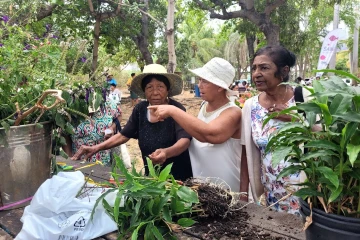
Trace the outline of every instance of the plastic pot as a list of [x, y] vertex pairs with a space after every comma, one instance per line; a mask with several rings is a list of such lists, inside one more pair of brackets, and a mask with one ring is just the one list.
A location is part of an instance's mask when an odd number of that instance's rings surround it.
[[[313, 208], [312, 223], [305, 232], [307, 240], [338, 240], [342, 239], [351, 240], [360, 240], [360, 219], [356, 218], [342, 216], [334, 214], [329, 214], [321, 210]], [[300, 213], [303, 217], [305, 221], [305, 217], [310, 215], [310, 211], [309, 206], [306, 202], [300, 199], [300, 207], [301, 205]]]

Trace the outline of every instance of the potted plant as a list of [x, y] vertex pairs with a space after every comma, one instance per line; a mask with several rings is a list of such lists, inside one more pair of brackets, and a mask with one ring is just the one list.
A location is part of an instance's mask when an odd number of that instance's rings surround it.
[[[65, 140], [60, 133], [72, 133], [72, 124], [87, 116], [88, 104], [86, 100], [86, 88], [92, 87], [96, 89], [95, 93], [90, 94], [90, 101], [96, 94], [95, 108], [101, 103], [101, 83], [96, 81], [86, 82], [75, 75], [74, 71], [81, 72], [88, 60], [84, 57], [85, 42], [77, 41], [76, 39], [65, 42], [60, 41], [51, 30], [51, 26], [45, 25], [42, 32], [29, 31], [30, 27], [13, 24], [9, 24], [9, 17], [2, 16], [0, 20], [0, 149], [0, 158], [2, 166], [0, 170], [0, 207], [32, 196], [42, 182], [50, 176], [50, 168], [52, 156], [51, 151], [53, 141], [57, 149], [60, 145], [65, 144]], [[67, 59], [68, 53], [72, 53], [74, 57], [70, 68]], [[70, 49], [77, 49], [74, 54]], [[81, 65], [77, 69], [76, 65]]]
[[[283, 179], [290, 175], [301, 171], [306, 174], [307, 180], [301, 184], [296, 192], [292, 193], [300, 198], [300, 212], [306, 220], [305, 226], [307, 239], [360, 239], [360, 131], [359, 127], [360, 121], [360, 95], [356, 88], [345, 84], [340, 77], [332, 76], [327, 80], [313, 81], [313, 88], [307, 88], [312, 94], [313, 99], [309, 102], [298, 104], [277, 114], [289, 114], [293, 117], [293, 121], [285, 124], [273, 133], [266, 150], [273, 153], [273, 165], [277, 166], [284, 159], [286, 166], [277, 178]], [[323, 72], [333, 72], [338, 75], [349, 77], [359, 82], [358, 78], [346, 72], [333, 70], [323, 70]], [[273, 114], [266, 119], [265, 124], [277, 115]]]

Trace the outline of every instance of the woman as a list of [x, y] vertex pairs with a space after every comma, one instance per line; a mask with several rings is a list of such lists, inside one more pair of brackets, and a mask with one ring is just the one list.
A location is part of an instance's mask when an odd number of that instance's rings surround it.
[[85, 154], [87, 158], [99, 151], [117, 146], [126, 142], [131, 138], [138, 139], [139, 146], [141, 151], [145, 167], [145, 174], [147, 175], [149, 171], [147, 166], [146, 157], [148, 157], [156, 164], [162, 164], [162, 168], [173, 162], [172, 173], [175, 179], [184, 180], [192, 177], [191, 165], [189, 155], [188, 148], [191, 138], [171, 117], [161, 122], [149, 122], [147, 115], [149, 105], [158, 105], [162, 104], [174, 106], [184, 112], [185, 108], [178, 102], [168, 97], [180, 94], [182, 90], [182, 80], [177, 74], [168, 74], [163, 66], [155, 64], [145, 66], [143, 73], [134, 78], [131, 85], [131, 90], [141, 97], [147, 99], [134, 107], [132, 114], [121, 132], [113, 136], [103, 143], [90, 147], [84, 146], [76, 153], [72, 159], [75, 160]]
[[[254, 200], [259, 203], [262, 193], [265, 198], [267, 205], [274, 204], [283, 197], [289, 194], [289, 187], [294, 187], [293, 185], [302, 181], [300, 173], [293, 174], [288, 177], [277, 179], [277, 176], [286, 165], [283, 161], [278, 166], [272, 167], [271, 152], [266, 154], [265, 150], [270, 136], [273, 132], [281, 127], [282, 123], [291, 121], [291, 116], [285, 115], [281, 115], [276, 118], [271, 120], [263, 127], [263, 122], [267, 115], [272, 113], [281, 111], [295, 105], [294, 94], [293, 88], [285, 84], [280, 84], [288, 81], [290, 68], [295, 65], [296, 58], [294, 54], [283, 47], [279, 46], [267, 46], [258, 50], [255, 54], [252, 69], [252, 79], [257, 89], [261, 93], [251, 98], [246, 101], [243, 110], [242, 133], [243, 149], [243, 153], [241, 173], [241, 192], [248, 192], [249, 179]], [[299, 206], [296, 197], [292, 196], [274, 205], [273, 209], [277, 211], [282, 211], [295, 214], [299, 214], [298, 210]]]
[[235, 70], [231, 64], [225, 60], [220, 58], [214, 58], [200, 68], [189, 71], [200, 77], [199, 84], [200, 96], [204, 100], [197, 118], [178, 109], [169, 105], [153, 106], [149, 107], [159, 119], [166, 121], [170, 116], [193, 137], [189, 148], [190, 156], [194, 177], [206, 179], [237, 192], [240, 190], [240, 169], [241, 147], [240, 132], [241, 110], [232, 102], [227, 98], [234, 92], [227, 87], [232, 83], [235, 76]]

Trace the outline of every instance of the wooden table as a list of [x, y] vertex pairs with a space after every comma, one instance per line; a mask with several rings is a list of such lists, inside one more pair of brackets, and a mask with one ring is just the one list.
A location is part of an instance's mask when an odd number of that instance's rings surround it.
[[[301, 219], [293, 215], [282, 213], [278, 213], [253, 204], [249, 204], [243, 209], [248, 213], [250, 217], [246, 223], [250, 226], [258, 227], [264, 235], [265, 234], [276, 237], [284, 237], [287, 239], [305, 240], [305, 234], [301, 230], [303, 224]], [[23, 208], [4, 211], [0, 211], [0, 240], [9, 240], [14, 238], [21, 230], [22, 226], [20, 219], [23, 213]], [[94, 181], [101, 182], [109, 179], [110, 167], [105, 167], [100, 165], [96, 165], [91, 167], [80, 169], [85, 175], [89, 175], [92, 169], [94, 171], [91, 177]], [[177, 238], [181, 240], [196, 239], [203, 239], [202, 236], [206, 233], [199, 232], [196, 227], [188, 229], [183, 233], [177, 235]], [[75, 167], [81, 167], [91, 163], [80, 164], [78, 161], [72, 161], [59, 158], [58, 161], [64, 162], [68, 165], [71, 165]], [[117, 240], [117, 233], [115, 232], [95, 239], [100, 240]], [[230, 239], [225, 237], [221, 239], [223, 240]]]

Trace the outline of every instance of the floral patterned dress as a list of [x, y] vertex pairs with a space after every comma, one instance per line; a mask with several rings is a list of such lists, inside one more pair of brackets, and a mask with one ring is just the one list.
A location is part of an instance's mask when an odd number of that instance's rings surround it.
[[[74, 154], [82, 145], [91, 146], [98, 144], [104, 141], [104, 133], [103, 131], [111, 126], [114, 118], [118, 117], [122, 113], [114, 101], [106, 101], [103, 107], [96, 111], [92, 117], [93, 123], [91, 123], [88, 119], [79, 124], [74, 130], [75, 133], [71, 136], [73, 143], [73, 150]], [[101, 161], [105, 165], [110, 165], [111, 159], [111, 149], [100, 151], [91, 157], [90, 161], [93, 162], [97, 160]]]
[[[273, 119], [271, 120], [262, 128], [263, 122], [268, 113], [268, 110], [260, 105], [259, 100], [259, 95], [253, 99], [251, 108], [252, 132], [252, 137], [254, 142], [259, 149], [261, 154], [261, 179], [265, 192], [265, 197], [267, 205], [270, 205], [276, 202], [289, 193], [286, 189], [287, 185], [293, 190], [298, 187], [292, 185], [300, 182], [300, 173], [296, 173], [289, 176], [277, 179], [278, 174], [290, 164], [282, 161], [275, 167], [272, 166], [272, 153], [270, 152], [266, 154], [265, 151], [271, 133], [280, 128], [284, 121]], [[293, 214], [299, 215], [299, 208], [298, 197], [292, 196], [276, 204], [272, 207], [275, 211], [292, 213]], [[289, 107], [294, 106], [296, 101], [292, 98], [285, 104]]]

